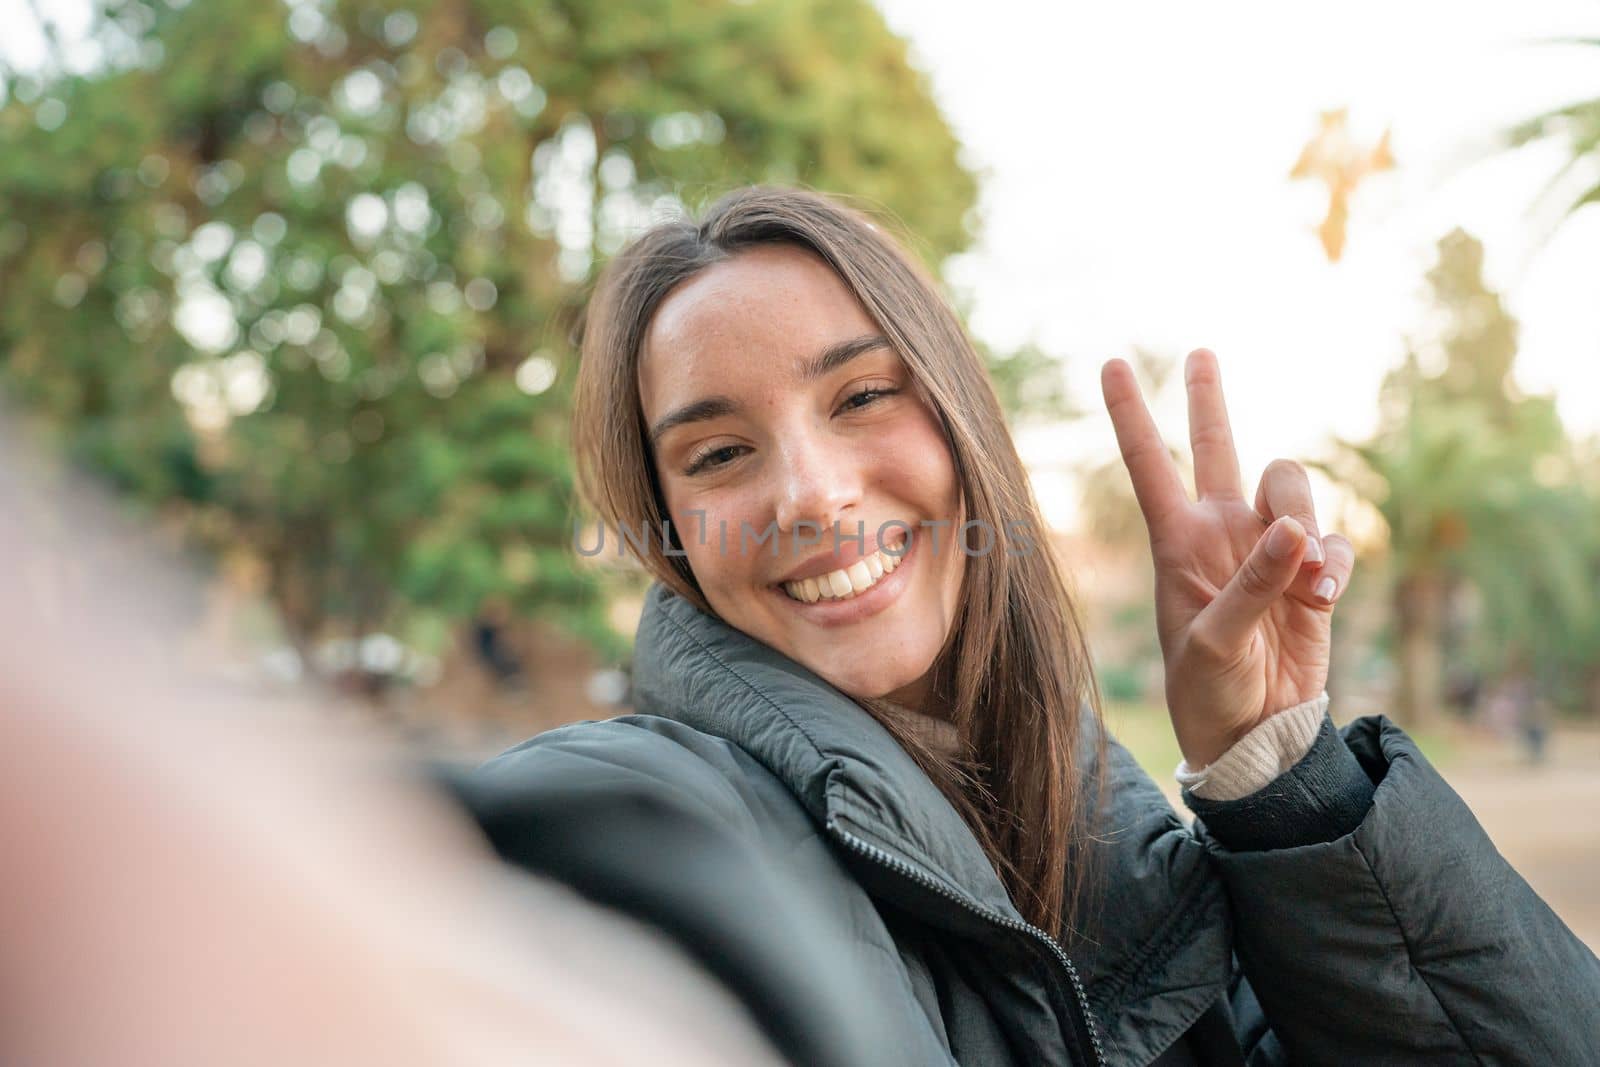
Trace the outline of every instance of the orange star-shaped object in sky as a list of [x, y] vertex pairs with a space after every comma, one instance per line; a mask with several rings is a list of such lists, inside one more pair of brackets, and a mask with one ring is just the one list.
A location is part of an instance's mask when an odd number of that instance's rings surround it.
[[1390, 133], [1386, 129], [1375, 147], [1367, 148], [1357, 145], [1347, 127], [1347, 109], [1341, 109], [1321, 113], [1319, 130], [1305, 146], [1289, 175], [1291, 179], [1316, 179], [1325, 182], [1329, 192], [1329, 209], [1317, 231], [1328, 259], [1336, 263], [1340, 258], [1345, 241], [1350, 198], [1358, 184], [1374, 172], [1395, 168], [1395, 161], [1390, 148]]

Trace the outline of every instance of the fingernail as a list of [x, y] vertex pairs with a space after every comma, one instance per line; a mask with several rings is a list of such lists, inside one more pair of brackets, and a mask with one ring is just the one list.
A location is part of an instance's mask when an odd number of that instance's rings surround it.
[[1319, 581], [1314, 590], [1316, 596], [1325, 602], [1332, 602], [1338, 584], [1333, 577], [1329, 576]]
[[1269, 534], [1266, 549], [1271, 556], [1282, 559], [1293, 555], [1304, 532], [1300, 524], [1290, 517], [1277, 522]]
[[1306, 554], [1304, 560], [1305, 562], [1319, 564], [1325, 561], [1325, 556], [1319, 537], [1308, 537]]

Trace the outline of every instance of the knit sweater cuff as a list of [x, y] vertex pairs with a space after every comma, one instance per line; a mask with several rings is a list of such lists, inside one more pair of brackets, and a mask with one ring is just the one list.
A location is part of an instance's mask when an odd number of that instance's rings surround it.
[[1236, 800], [1255, 793], [1299, 762], [1311, 748], [1329, 704], [1329, 695], [1325, 691], [1317, 697], [1271, 715], [1238, 741], [1209, 766], [1196, 770], [1181, 761], [1175, 772], [1179, 785], [1199, 798], [1218, 801]]
[[1352, 832], [1364, 821], [1372, 807], [1377, 784], [1330, 718], [1324, 713], [1313, 744], [1302, 759], [1255, 793], [1233, 800], [1206, 799], [1185, 788], [1181, 796], [1185, 804], [1196, 816], [1196, 826], [1223, 848], [1233, 852], [1268, 851], [1334, 841]]

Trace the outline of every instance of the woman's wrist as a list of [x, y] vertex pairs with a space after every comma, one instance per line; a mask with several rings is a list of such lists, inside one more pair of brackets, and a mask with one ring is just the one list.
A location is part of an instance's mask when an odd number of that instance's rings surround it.
[[1274, 713], [1263, 720], [1228, 747], [1213, 762], [1196, 768], [1185, 759], [1176, 768], [1176, 777], [1182, 787], [1205, 799], [1226, 800], [1244, 797], [1264, 787], [1299, 761], [1311, 747], [1328, 706], [1328, 694], [1324, 691], [1315, 698]]

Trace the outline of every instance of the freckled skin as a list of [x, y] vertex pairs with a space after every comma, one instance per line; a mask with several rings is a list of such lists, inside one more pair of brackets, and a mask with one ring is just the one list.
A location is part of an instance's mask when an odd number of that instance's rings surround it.
[[[814, 382], [803, 382], [799, 368], [831, 343], [881, 332], [848, 288], [817, 255], [791, 245], [758, 246], [704, 270], [668, 294], [649, 326], [641, 352], [639, 390], [647, 425], [681, 406], [718, 393], [738, 402], [737, 413], [676, 427], [658, 441], [654, 461], [673, 527], [681, 533], [690, 566], [710, 606], [723, 620], [792, 658], [852, 697], [885, 697], [925, 711], [932, 666], [954, 622], [965, 559], [950, 537], [964, 519], [959, 481], [938, 418], [914, 390], [910, 373], [892, 347], [869, 351]], [[771, 586], [802, 563], [833, 548], [833, 523], [852, 534], [860, 521], [870, 539], [888, 519], [909, 523], [917, 540], [905, 589], [884, 611], [842, 626], [821, 626], [774, 593]], [[779, 531], [777, 549], [741, 539], [739, 530], [764, 531], [771, 525]], [[794, 548], [797, 523], [820, 524], [822, 540]], [[924, 523], [943, 519], [937, 554]], [[712, 461], [695, 474], [685, 473], [692, 461], [709, 454]], [[853, 400], [865, 389], [896, 389], [893, 394]], [[727, 549], [719, 547], [718, 529], [727, 529]], [[705, 511], [704, 537], [693, 511]]]

